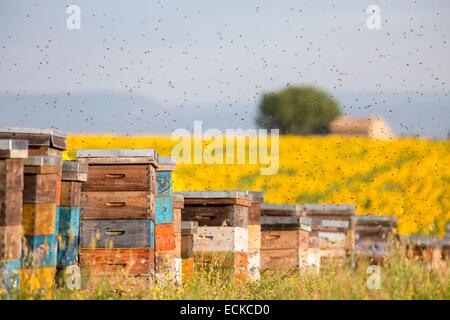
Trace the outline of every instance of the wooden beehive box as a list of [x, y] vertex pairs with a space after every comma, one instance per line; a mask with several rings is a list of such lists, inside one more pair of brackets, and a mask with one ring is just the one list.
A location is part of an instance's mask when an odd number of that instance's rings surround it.
[[317, 241], [322, 259], [351, 256], [355, 246], [355, 228], [353, 218], [356, 206], [343, 204], [305, 204], [300, 207], [302, 217], [303, 215], [311, 218], [312, 231], [311, 234], [312, 241]]
[[174, 219], [175, 241], [175, 251], [176, 257], [180, 258], [180, 260], [182, 256], [181, 253], [181, 247], [182, 227], [181, 229], [182, 221], [181, 222], [182, 218], [181, 219], [182, 214], [182, 210], [184, 207], [184, 197], [180, 195], [174, 193], [173, 198], [173, 213]]
[[81, 204], [82, 210], [82, 219], [147, 219], [155, 221], [156, 169], [158, 165], [158, 155], [153, 149], [94, 149], [92, 150], [77, 150], [77, 157], [80, 162], [88, 164], [88, 180], [82, 184]]
[[248, 230], [248, 275], [250, 280], [260, 280], [261, 258], [260, 252], [261, 246], [261, 206], [264, 201], [264, 193], [256, 191], [249, 191], [247, 192], [252, 202], [250, 209], [249, 207]]
[[55, 129], [19, 128], [0, 128], [0, 139], [14, 139], [27, 140], [29, 149], [27, 153], [31, 156], [52, 156], [61, 157], [63, 151], [67, 149], [66, 140], [66, 134], [63, 132]]
[[447, 224], [446, 227], [446, 232], [444, 235], [442, 242], [442, 250], [443, 258], [447, 260], [450, 260], [450, 224]]
[[62, 181], [61, 186], [60, 205], [57, 210], [58, 235], [57, 244], [58, 249], [57, 258], [56, 283], [58, 286], [70, 289], [81, 289], [81, 272], [78, 263], [79, 238], [81, 207], [81, 186], [83, 182], [87, 181], [88, 165], [77, 161], [63, 161], [61, 179]]
[[[176, 169], [175, 158], [171, 157], [159, 157], [159, 165], [156, 174], [156, 195], [155, 238], [155, 255], [156, 281], [169, 281], [175, 283], [181, 284], [182, 276], [182, 264], [179, 250], [180, 246], [177, 247], [177, 233], [180, 238], [180, 232], [181, 206], [184, 205], [179, 203], [180, 197], [175, 200], [172, 189], [172, 172]], [[175, 211], [174, 206], [179, 206]]]
[[[183, 192], [179, 194], [184, 195], [184, 207], [182, 211], [182, 221], [197, 221], [199, 226], [198, 233], [194, 240], [195, 263], [205, 266], [210, 265], [213, 260], [216, 264], [222, 261], [225, 268], [232, 268], [234, 271], [234, 277], [241, 279], [248, 279], [249, 259], [249, 213], [253, 203], [257, 201], [248, 191], [203, 191], [199, 192]], [[222, 242], [226, 239], [232, 243], [240, 238], [242, 243], [242, 237], [231, 237], [234, 233], [239, 234], [245, 233], [245, 250], [233, 251], [226, 251], [238, 248], [228, 242]], [[203, 239], [197, 241], [195, 239]]]
[[309, 244], [309, 235], [311, 231], [311, 220], [306, 217], [299, 217], [290, 215], [282, 216], [270, 215], [272, 216], [261, 216], [261, 223], [262, 230], [261, 239], [261, 269], [269, 269], [275, 271], [292, 271], [306, 268], [308, 266]]
[[416, 259], [421, 260], [425, 262], [433, 268], [439, 266], [442, 261], [442, 242], [437, 239], [436, 237], [428, 236], [408, 235], [410, 236], [401, 236], [400, 239], [401, 246], [403, 253], [403, 255], [409, 259]]
[[[24, 186], [23, 177], [23, 159], [27, 157], [28, 146], [27, 141], [15, 140], [0, 140], [0, 227], [13, 226], [21, 225], [22, 215], [22, 195]], [[4, 255], [0, 253], [0, 261]]]
[[[61, 158], [54, 156], [31, 156], [24, 160], [24, 174], [23, 210], [22, 225], [24, 234], [24, 238], [22, 250], [22, 269], [38, 269], [47, 268], [56, 269], [58, 224], [57, 219], [57, 205], [59, 199], [57, 190], [59, 186], [57, 177], [61, 175], [61, 169], [62, 163]], [[21, 285], [26, 289], [31, 285], [24, 280]], [[35, 274], [27, 270], [26, 274]], [[42, 271], [34, 271], [38, 273]], [[46, 285], [44, 289], [48, 289]]]
[[193, 242], [194, 259], [196, 264], [207, 269], [214, 268], [232, 270], [234, 278], [244, 280], [248, 279], [248, 229], [239, 227], [221, 227], [199, 226]]
[[195, 270], [194, 255], [194, 237], [196, 236], [198, 228], [198, 222], [194, 221], [182, 221], [180, 226], [181, 234], [181, 241], [180, 250], [182, 261], [182, 274], [183, 278], [187, 278], [193, 274]]
[[378, 261], [392, 254], [393, 247], [393, 238], [395, 235], [395, 229], [397, 224], [397, 220], [395, 217], [391, 217], [374, 215], [366, 215], [362, 216], [354, 216], [355, 224], [355, 254], [358, 256], [365, 256], [374, 261]]
[[184, 197], [184, 207], [182, 211], [182, 221], [197, 221], [200, 226], [226, 226], [247, 228], [249, 219], [249, 211], [253, 201], [247, 192], [243, 191], [202, 191], [198, 192], [185, 192], [177, 193]]
[[78, 161], [88, 165], [88, 180], [82, 184], [81, 197], [80, 252], [79, 256], [83, 282], [87, 284], [99, 279], [89, 279], [103, 276], [114, 277], [149, 277], [154, 273], [155, 263], [155, 207], [156, 185], [156, 170], [158, 166], [158, 155], [153, 149], [96, 149], [77, 151]]

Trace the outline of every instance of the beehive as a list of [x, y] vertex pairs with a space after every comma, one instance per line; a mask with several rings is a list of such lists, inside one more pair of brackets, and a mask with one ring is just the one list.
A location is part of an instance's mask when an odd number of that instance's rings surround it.
[[[180, 197], [175, 198], [172, 191], [172, 171], [176, 169], [174, 157], [159, 157], [159, 165], [156, 174], [156, 195], [155, 236], [155, 268], [157, 280], [172, 281], [176, 283], [181, 283], [182, 277], [182, 267], [181, 258], [177, 251], [176, 238], [176, 234], [180, 232], [180, 204]], [[175, 212], [174, 204], [178, 207]]]
[[23, 181], [23, 159], [28, 157], [28, 142], [23, 140], [0, 139], [0, 144], [0, 294], [4, 293], [9, 294], [20, 287], [20, 262], [22, 247], [21, 241], [22, 237], [22, 205]]
[[416, 259], [421, 260], [425, 262], [432, 268], [438, 267], [442, 261], [442, 242], [435, 237], [431, 236], [407, 235], [409, 236], [401, 236], [400, 238], [401, 248], [403, 252], [403, 255], [409, 259]]
[[260, 280], [261, 256], [260, 252], [261, 248], [261, 206], [264, 201], [264, 192], [249, 191], [248, 193], [252, 201], [251, 206], [249, 210], [248, 229], [248, 274], [249, 280]]
[[311, 231], [311, 219], [306, 217], [300, 217], [299, 205], [287, 205], [263, 204], [261, 207], [261, 225], [262, 229], [261, 242], [261, 268], [277, 271], [284, 271], [303, 270], [313, 268], [318, 269], [320, 266], [320, 259], [317, 259], [318, 253], [318, 248], [312, 246], [309, 240]]
[[63, 151], [67, 149], [66, 140], [66, 134], [63, 132], [53, 128], [45, 129], [8, 127], [10, 128], [0, 128], [0, 139], [11, 139], [28, 140], [28, 156], [53, 156], [61, 158]]
[[249, 193], [245, 191], [205, 191], [201, 192], [184, 192], [180, 193], [184, 198], [184, 207], [182, 213], [182, 221], [198, 221], [198, 232], [194, 239], [194, 258], [196, 265], [200, 265], [207, 268], [213, 266], [232, 270], [233, 274], [236, 279], [247, 280], [249, 272], [249, 240], [248, 233], [249, 212], [253, 202], [255, 201]]
[[300, 206], [301, 216], [311, 217], [311, 221], [312, 231], [310, 235], [312, 242], [317, 242], [319, 248], [321, 260], [334, 260], [338, 257], [341, 262], [343, 258], [352, 256], [355, 245], [355, 230], [353, 218], [356, 206], [344, 204], [305, 204]]
[[182, 273], [183, 279], [187, 278], [193, 274], [195, 270], [194, 251], [194, 237], [196, 237], [198, 229], [198, 222], [194, 221], [182, 221], [180, 229], [181, 229], [181, 239], [180, 250], [182, 261]]
[[58, 248], [57, 261], [56, 282], [59, 287], [63, 287], [71, 289], [79, 289], [81, 286], [81, 274], [78, 264], [79, 236], [81, 206], [81, 183], [87, 181], [88, 165], [77, 161], [64, 161], [62, 167], [60, 207], [58, 207], [58, 235], [57, 244]]
[[450, 224], [447, 224], [446, 227], [446, 232], [443, 238], [442, 243], [442, 254], [444, 259], [449, 260], [450, 260]]
[[[49, 294], [53, 287], [56, 270], [57, 250], [57, 239], [59, 224], [57, 220], [57, 208], [59, 201], [60, 194], [58, 191], [61, 185], [60, 181], [62, 166], [62, 159], [57, 156], [30, 156], [24, 160], [24, 180], [22, 225], [24, 236], [22, 247], [21, 269], [21, 287], [23, 291], [34, 291], [40, 289], [46, 290]], [[52, 274], [54, 280], [50, 280]]]
[[397, 221], [395, 217], [391, 217], [372, 215], [366, 215], [362, 216], [355, 216], [355, 255], [368, 257], [372, 262], [380, 261], [384, 258], [391, 255], [393, 248], [393, 238], [395, 234], [396, 221]]
[[150, 278], [154, 272], [155, 259], [154, 248], [156, 176], [156, 170], [158, 166], [158, 155], [153, 149], [97, 149], [93, 150], [77, 150], [78, 161], [88, 164], [88, 180], [82, 184], [81, 202], [80, 249], [79, 255], [82, 278], [84, 284], [94, 283], [104, 276], [115, 278]]

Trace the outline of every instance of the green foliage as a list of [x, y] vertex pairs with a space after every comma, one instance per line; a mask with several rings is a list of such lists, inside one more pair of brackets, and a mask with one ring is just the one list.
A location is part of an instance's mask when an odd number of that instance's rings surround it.
[[[439, 299], [446, 300], [450, 299], [450, 269], [448, 264], [432, 270], [423, 262], [415, 260], [406, 259], [397, 254], [381, 264], [381, 289], [369, 290], [366, 285], [368, 261], [363, 259], [358, 261], [356, 268], [352, 268], [349, 261], [343, 265], [331, 263], [322, 265], [321, 272], [303, 273], [299, 272], [285, 273], [269, 271], [263, 271], [260, 281], [244, 283], [231, 280], [230, 273], [220, 268], [213, 268], [209, 270], [198, 270], [193, 276], [184, 280], [183, 286], [178, 286], [170, 282], [160, 282], [150, 287], [132, 286], [123, 285], [119, 288], [113, 288], [106, 283], [90, 290], [73, 290], [55, 289], [52, 295], [54, 299], [101, 299], [148, 299], [152, 300], [177, 299], [244, 299], [248, 300], [269, 299], [398, 299]], [[21, 295], [12, 299], [46, 299], [45, 295], [35, 295], [31, 296]], [[0, 294], [0, 300], [5, 298]]]
[[328, 132], [330, 122], [341, 114], [339, 106], [336, 100], [323, 91], [317, 88], [309, 86], [303, 86], [299, 87], [289, 87], [279, 92], [266, 94], [263, 97], [259, 107], [259, 114], [257, 119], [257, 123], [260, 127], [270, 129], [280, 129], [280, 134], [324, 134]]

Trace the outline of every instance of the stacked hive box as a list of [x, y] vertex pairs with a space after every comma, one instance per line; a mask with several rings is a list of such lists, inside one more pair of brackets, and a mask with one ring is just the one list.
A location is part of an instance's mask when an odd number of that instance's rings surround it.
[[64, 161], [62, 168], [62, 176], [60, 205], [57, 216], [59, 224], [58, 231], [57, 278], [57, 284], [61, 287], [65, 287], [71, 289], [79, 289], [81, 286], [81, 276], [78, 264], [78, 252], [79, 234], [80, 216], [81, 194], [81, 183], [87, 181], [87, 164], [81, 163], [77, 161]]
[[197, 235], [193, 238], [194, 257], [195, 263], [207, 267], [214, 266], [233, 270], [233, 274], [236, 279], [248, 280], [248, 224], [249, 210], [252, 205], [252, 199], [247, 192], [233, 191], [207, 191], [203, 192], [185, 192], [181, 193], [184, 197], [184, 208], [182, 212], [182, 221], [198, 221]]
[[[58, 130], [52, 129], [19, 128], [0, 128], [0, 139], [18, 139], [27, 140], [29, 148], [28, 151], [29, 156], [46, 156], [55, 157], [62, 160], [62, 152], [67, 149], [66, 140], [66, 134]], [[57, 180], [56, 192], [57, 194], [57, 205], [59, 205], [59, 201], [61, 189], [61, 177], [59, 172]]]
[[[56, 252], [54, 250], [56, 246], [55, 238], [56, 226], [56, 208], [59, 204], [61, 185], [61, 171], [62, 153], [66, 148], [66, 134], [54, 129], [12, 128], [0, 128], [0, 139], [22, 139], [28, 141], [29, 164], [25, 170], [24, 185], [23, 226], [25, 237], [22, 247], [24, 251], [21, 264], [21, 287], [25, 290], [48, 289], [53, 286], [54, 280]], [[41, 225], [41, 221], [46, 222]]]
[[58, 221], [57, 220], [57, 205], [59, 202], [59, 195], [57, 191], [61, 174], [62, 162], [61, 157], [51, 156], [31, 156], [24, 160], [24, 180], [23, 203], [22, 223], [24, 238], [22, 246], [21, 277], [21, 288], [25, 291], [34, 291], [40, 289], [50, 292], [53, 287], [56, 269]]
[[0, 141], [0, 296], [5, 293], [9, 294], [14, 290], [19, 289], [20, 281], [20, 264], [22, 245], [21, 246], [22, 234], [22, 203], [23, 181], [23, 159], [28, 157], [28, 145], [27, 141], [21, 140], [12, 140], [6, 139]]
[[401, 247], [403, 251], [403, 255], [410, 259], [418, 259], [423, 261], [427, 263], [431, 268], [437, 267], [440, 265], [442, 257], [442, 244], [440, 240], [435, 237], [423, 236], [410, 235], [400, 237]]
[[138, 281], [147, 285], [154, 272], [154, 229], [155, 211], [156, 169], [158, 165], [158, 156], [153, 149], [111, 149], [107, 150], [78, 150], [77, 155], [79, 161], [88, 164], [88, 181], [82, 184], [81, 203], [80, 250], [79, 254], [82, 279], [86, 281], [86, 286], [94, 284], [105, 277], [113, 284], [116, 280], [120, 283], [125, 280]]
[[395, 217], [390, 217], [371, 215], [364, 216], [355, 216], [355, 255], [368, 257], [371, 261], [375, 262], [380, 261], [391, 254], [393, 249], [392, 243], [395, 232], [396, 222], [397, 221]]
[[303, 270], [310, 267], [319, 268], [321, 259], [317, 259], [317, 248], [310, 247], [311, 219], [306, 217], [300, 217], [299, 205], [286, 205], [264, 204], [261, 207], [261, 226], [262, 230], [261, 239], [261, 268], [279, 271], [290, 271], [299, 269]]
[[195, 270], [194, 253], [194, 237], [196, 236], [198, 228], [198, 222], [194, 221], [181, 221], [181, 246], [180, 251], [181, 249], [182, 267], [182, 273], [183, 279], [187, 279], [189, 277], [193, 274]]
[[181, 251], [182, 235], [181, 220], [182, 210], [184, 207], [184, 199], [182, 195], [173, 194], [173, 212], [174, 220], [175, 242], [175, 266], [177, 279], [178, 283], [182, 283], [182, 256]]
[[299, 207], [301, 211], [300, 216], [311, 217], [312, 231], [310, 235], [312, 243], [317, 241], [320, 252], [321, 260], [336, 258], [341, 258], [353, 255], [355, 236], [355, 230], [353, 217], [356, 208], [352, 205], [328, 204], [306, 204]]
[[175, 200], [172, 193], [172, 172], [175, 168], [175, 162], [173, 158], [169, 157], [159, 157], [159, 165], [156, 174], [156, 197], [155, 236], [155, 269], [158, 280], [173, 280], [181, 282], [181, 261], [180, 257], [176, 255], [176, 228], [180, 228], [180, 221], [176, 221], [181, 217], [176, 217], [174, 210], [174, 204]]
[[444, 259], [449, 260], [450, 260], [450, 224], [447, 224], [446, 227], [446, 232], [443, 238], [442, 243], [442, 254]]
[[252, 204], [249, 210], [248, 227], [248, 262], [249, 280], [258, 280], [260, 277], [261, 257], [260, 253], [261, 247], [261, 205], [264, 201], [264, 192], [259, 192], [249, 191], [248, 193], [252, 201]]

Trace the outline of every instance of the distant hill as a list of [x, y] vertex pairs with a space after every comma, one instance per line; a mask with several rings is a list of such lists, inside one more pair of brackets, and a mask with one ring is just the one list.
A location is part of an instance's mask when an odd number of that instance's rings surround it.
[[[17, 94], [13, 93], [0, 95], [0, 126], [45, 127], [54, 127], [69, 132], [97, 133], [102, 132], [111, 132], [123, 134], [137, 134], [141, 133], [168, 134], [178, 128], [188, 128], [191, 132], [194, 120], [202, 120], [205, 128], [217, 128], [221, 130], [228, 128], [254, 128], [257, 108], [253, 103], [247, 106], [217, 106], [211, 105], [189, 106], [161, 106], [157, 102], [142, 95], [106, 92], [79, 92], [68, 94]], [[397, 136], [418, 135], [429, 137], [446, 138], [450, 127], [450, 95], [377, 93], [337, 92], [336, 97], [343, 107], [345, 114], [356, 117], [366, 117], [371, 114], [378, 114], [386, 120]]]

